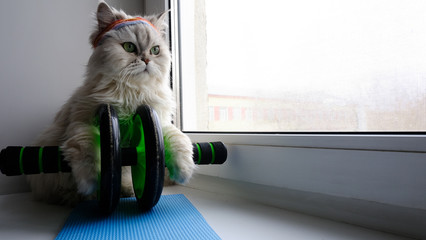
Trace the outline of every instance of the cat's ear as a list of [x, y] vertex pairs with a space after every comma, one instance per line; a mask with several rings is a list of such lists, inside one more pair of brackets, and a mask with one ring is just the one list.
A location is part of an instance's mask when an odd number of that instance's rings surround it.
[[152, 17], [152, 19], [150, 19], [151, 22], [157, 29], [162, 35], [164, 37], [166, 36], [168, 27], [168, 18], [170, 11], [171, 10], [167, 10], [167, 11]]
[[113, 10], [104, 2], [100, 2], [98, 6], [96, 15], [98, 23], [99, 30], [101, 31], [113, 22], [117, 20]]

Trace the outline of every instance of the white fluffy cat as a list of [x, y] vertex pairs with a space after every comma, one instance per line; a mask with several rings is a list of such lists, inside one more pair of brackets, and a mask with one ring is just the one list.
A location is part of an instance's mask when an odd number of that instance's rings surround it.
[[[66, 204], [75, 204], [79, 199], [91, 197], [97, 186], [97, 172], [99, 167], [95, 159], [93, 135], [93, 119], [97, 109], [101, 103], [111, 104], [117, 112], [120, 119], [130, 118], [140, 104], [147, 104], [156, 110], [160, 119], [165, 140], [170, 146], [172, 158], [168, 164], [171, 179], [178, 182], [183, 183], [189, 179], [195, 167], [192, 158], [192, 145], [189, 138], [174, 126], [171, 121], [174, 104], [169, 83], [169, 77], [171, 62], [171, 54], [165, 36], [167, 25], [165, 21], [167, 12], [156, 16], [145, 16], [144, 19], [149, 20], [144, 24], [131, 24], [115, 29], [108, 30], [112, 23], [122, 19], [134, 18], [101, 2], [98, 6], [96, 28], [90, 37], [90, 41], [93, 46], [93, 52], [88, 62], [86, 76], [83, 85], [78, 88], [57, 114], [52, 125], [42, 134], [36, 144], [42, 146], [49, 146], [60, 145], [62, 152], [72, 169], [72, 174], [65, 173], [33, 175], [28, 177], [34, 195], [37, 199]], [[122, 195], [131, 196], [133, 192], [130, 172], [128, 168], [123, 168], [122, 179]]]

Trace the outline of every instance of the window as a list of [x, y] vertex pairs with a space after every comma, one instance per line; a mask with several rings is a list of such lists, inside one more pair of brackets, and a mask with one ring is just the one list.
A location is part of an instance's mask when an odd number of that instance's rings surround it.
[[362, 132], [371, 131], [426, 131], [426, 17], [426, 2], [422, 0], [405, 1], [399, 0], [350, 1], [314, 0], [290, 1], [246, 1], [230, 0], [214, 1], [204, 0], [200, 1], [180, 1], [180, 8], [182, 96], [182, 126], [185, 131], [238, 131], [282, 132], [307, 131], [311, 132], [326, 131]]
[[[226, 184], [218, 185], [197, 181], [189, 183], [193, 187], [223, 194], [237, 194], [268, 204], [291, 209], [293, 200], [300, 206], [299, 210], [309, 213], [310, 209], [322, 209], [322, 216], [353, 223], [360, 216], [366, 226], [406, 233], [407, 228], [423, 233], [423, 227], [416, 223], [417, 216], [413, 212], [422, 212], [426, 207], [424, 195], [426, 160], [426, 138], [424, 132], [424, 77], [424, 30], [417, 27], [425, 24], [425, 18], [418, 12], [424, 12], [424, 5], [419, 1], [335, 1], [335, 7], [327, 0], [315, 1], [240, 1], [238, 11], [231, 12], [233, 5], [231, 1], [170, 1], [172, 7], [173, 71], [174, 89], [178, 98], [177, 122], [194, 142], [223, 141], [228, 148], [228, 160], [223, 166], [199, 166], [197, 173], [240, 182], [233, 187]], [[246, 12], [255, 4], [258, 13], [267, 13], [268, 17], [278, 15], [286, 19], [287, 31], [293, 31], [292, 38], [308, 33], [310, 24], [318, 24], [317, 35], [332, 38], [342, 55], [338, 58], [339, 54], [329, 55], [327, 50], [336, 50], [322, 42], [324, 48], [318, 48], [312, 58], [293, 53], [294, 60], [284, 56], [282, 62], [293, 67], [286, 73], [284, 67], [280, 68], [280, 72], [261, 77], [245, 72], [246, 80], [252, 75], [256, 76], [256, 89], [248, 91], [250, 81], [233, 85], [233, 78], [224, 79], [208, 77], [214, 67], [208, 46], [214, 43], [209, 38], [209, 24], [227, 20], [220, 27], [218, 37], [228, 36], [222, 32], [242, 31], [240, 26], [247, 27], [247, 23], [265, 23], [264, 19], [255, 14], [230, 23], [228, 16]], [[405, 40], [392, 46], [385, 45], [375, 48], [366, 43], [366, 50], [377, 53], [365, 65], [359, 58], [352, 67], [344, 65], [342, 61], [354, 60], [346, 52], [361, 57], [367, 52], [350, 44], [348, 48], [338, 39], [356, 37], [366, 28], [371, 28], [375, 24], [358, 27], [359, 34], [354, 36], [348, 29], [342, 27], [346, 34], [340, 36], [320, 24], [321, 17], [328, 18], [330, 13], [350, 19], [349, 9], [355, 9], [361, 18], [376, 17], [373, 15], [361, 15], [362, 11], [386, 13], [382, 25], [386, 28], [386, 23], [400, 25], [401, 32], [393, 34]], [[355, 108], [344, 98], [350, 89], [344, 81], [353, 76], [359, 77], [358, 70], [368, 73], [375, 67], [387, 69], [386, 56], [391, 51], [397, 56], [388, 61], [393, 62], [393, 72], [382, 71], [374, 77], [362, 78], [362, 85], [353, 80], [351, 87], [358, 84], [362, 87], [360, 93], [364, 100], [378, 95], [380, 100], [391, 103], [382, 106], [405, 106], [407, 113], [385, 118], [384, 111], [388, 108], [379, 108], [376, 126], [384, 122], [403, 123], [403, 130], [394, 126], [384, 128], [372, 127], [369, 112]], [[285, 90], [291, 104], [281, 106], [279, 83], [273, 83], [266, 93], [263, 88], [267, 85], [267, 78], [286, 76], [294, 81], [292, 88]], [[420, 99], [420, 110], [412, 111], [397, 98], [389, 98], [384, 95], [395, 90], [409, 100]], [[316, 202], [316, 195], [338, 197], [341, 211], [328, 211], [328, 201]], [[289, 190], [303, 191], [312, 202], [299, 203], [297, 198], [286, 199], [285, 193]], [[236, 45], [242, 44], [237, 37], [229, 37], [224, 51], [229, 53], [229, 45], [237, 53], [244, 53]], [[220, 67], [215, 74], [223, 73], [229, 66], [228, 59], [234, 59], [230, 53], [221, 57]], [[390, 211], [383, 211], [385, 219], [371, 215], [371, 208], [378, 214], [377, 205], [389, 206]], [[219, 16], [209, 17], [208, 6], [220, 2]], [[322, 82], [302, 82], [292, 77], [307, 76], [321, 77]], [[398, 117], [411, 114], [416, 121], [415, 125], [409, 125]], [[295, 45], [310, 46], [305, 44], [309, 40], [315, 44], [312, 38], [301, 38], [300, 42], [294, 40]], [[391, 133], [354, 133], [358, 131], [376, 131], [380, 130], [395, 131]], [[339, 98], [333, 95], [313, 96], [317, 92], [340, 94]], [[380, 105], [373, 101], [361, 104], [367, 108]], [[314, 131], [348, 131], [345, 133], [319, 133]], [[360, 21], [356, 18], [346, 22], [355, 25]], [[390, 13], [398, 15], [397, 20], [391, 21]], [[305, 91], [309, 86], [323, 91]], [[338, 21], [331, 19], [328, 25], [338, 25]], [[275, 5], [285, 3], [282, 12]], [[304, 50], [286, 46], [288, 51]], [[367, 81], [377, 78], [383, 79], [377, 83]], [[308, 71], [295, 66], [300, 62]], [[328, 75], [342, 81], [327, 80]], [[393, 51], [393, 47], [402, 47], [402, 51]], [[253, 101], [248, 93], [259, 97]], [[395, 132], [420, 130], [416, 133]], [[241, 57], [241, 61], [250, 62], [247, 57]], [[302, 18], [314, 15], [319, 19]], [[361, 215], [351, 214], [349, 208]], [[335, 9], [342, 8], [348, 10], [340, 12]], [[401, 15], [411, 15], [405, 20]], [[395, 82], [402, 85], [386, 85]], [[322, 86], [323, 82], [334, 83]], [[371, 219], [370, 226], [365, 219]], [[282, 26], [273, 29], [280, 31]], [[361, 209], [367, 214], [362, 216]], [[213, 52], [218, 55], [220, 49]]]
[[[193, 141], [222, 141], [229, 147], [229, 162], [223, 167], [200, 166], [198, 173], [246, 182], [349, 198], [414, 208], [425, 208], [424, 197], [419, 195], [426, 183], [426, 177], [420, 169], [426, 169], [425, 106], [425, 57], [426, 24], [423, 12], [426, 8], [422, 1], [319, 1], [243, 1], [236, 10], [236, 1], [186, 1], [172, 1], [174, 48], [174, 80], [181, 79], [175, 84], [179, 103], [177, 122]], [[279, 60], [263, 61], [270, 52], [281, 51], [280, 47], [290, 54], [281, 54]], [[393, 134], [350, 134], [358, 131], [393, 131]], [[280, 63], [269, 71], [255, 72], [260, 68]], [[255, 57], [247, 57], [247, 41]], [[304, 134], [304, 132], [329, 131], [332, 133]], [[284, 29], [286, 34], [271, 38]], [[266, 36], [257, 44], [257, 35]], [[396, 131], [420, 131], [409, 134]], [[332, 131], [348, 131], [338, 135]], [[397, 111], [397, 115], [388, 115], [392, 111]], [[231, 21], [231, 16], [242, 16]], [[248, 14], [255, 7], [255, 14]], [[278, 17], [280, 21], [271, 21]]]

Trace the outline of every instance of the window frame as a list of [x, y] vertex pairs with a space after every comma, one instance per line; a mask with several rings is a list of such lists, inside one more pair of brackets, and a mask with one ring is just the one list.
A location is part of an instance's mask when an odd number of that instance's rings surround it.
[[[178, 22], [180, 11], [180, 0], [163, 0], [168, 3], [163, 6], [170, 6], [171, 9], [176, 8], [176, 11], [171, 10], [170, 33], [172, 37], [171, 46], [173, 56], [172, 73], [172, 84], [174, 93], [176, 97], [177, 108], [175, 114], [175, 124], [188, 135], [203, 139], [202, 135], [217, 140], [222, 140], [230, 144], [254, 145], [259, 146], [271, 146], [312, 148], [333, 149], [367, 150], [372, 151], [420, 152], [426, 153], [426, 132], [327, 132], [231, 132], [197, 131], [186, 131], [182, 129], [183, 124], [182, 111], [182, 100], [181, 91], [182, 85], [180, 79], [182, 79], [180, 48], [180, 28], [179, 24], [173, 24], [172, 21]], [[152, 4], [159, 2], [152, 1]]]
[[[281, 132], [277, 133], [263, 132], [252, 133], [242, 132], [205, 132], [183, 131], [190, 137], [193, 142], [200, 142], [223, 141], [228, 148], [228, 162], [221, 166], [199, 166], [198, 174], [250, 184], [266, 188], [274, 187], [275, 191], [271, 196], [276, 196], [287, 189], [328, 196], [338, 197], [342, 201], [352, 205], [354, 200], [377, 204], [383, 204], [392, 208], [426, 209], [426, 203], [423, 197], [419, 193], [423, 192], [426, 181], [426, 176], [420, 173], [419, 169], [426, 169], [426, 132]], [[174, 123], [182, 130], [182, 114], [180, 110], [182, 106], [181, 88], [180, 79], [181, 79], [180, 38], [179, 24], [172, 24], [177, 22], [180, 13], [179, 0], [163, 0], [161, 4], [151, 9], [161, 9], [160, 5], [171, 8], [171, 22], [170, 26], [172, 57], [173, 61], [171, 74], [173, 90], [176, 97], [177, 109], [175, 114]], [[294, 184], [285, 176], [270, 177], [261, 174], [267, 174], [271, 171], [288, 168], [302, 170], [302, 176], [294, 176], [304, 178], [304, 174], [315, 173], [319, 180], [314, 183], [304, 182], [304, 187], [299, 184]], [[415, 179], [406, 186], [399, 185], [394, 188], [379, 189], [381, 194], [374, 194], [374, 186], [387, 186], [394, 181], [399, 169], [415, 175], [406, 177]], [[373, 175], [377, 174], [372, 187], [368, 186], [368, 181], [363, 179], [366, 176], [353, 174], [353, 169], [367, 171]], [[335, 176], [329, 176], [330, 169], [342, 176], [339, 180], [350, 184], [359, 192], [353, 195], [346, 185], [332, 182], [336, 180]], [[400, 197], [395, 191], [402, 191], [404, 187], [410, 188], [407, 194]], [[263, 153], [262, 159], [253, 159], [252, 151]], [[204, 189], [206, 184], [190, 183], [192, 187]], [[318, 164], [319, 169], [309, 169], [307, 162]], [[268, 196], [251, 196], [261, 202]], [[316, 157], [313, 153], [306, 160], [306, 151], [321, 154]], [[370, 162], [376, 164], [376, 168], [372, 169], [368, 166]], [[347, 216], [339, 219], [351, 222]], [[227, 192], [239, 192], [235, 189], [228, 189]], [[145, 0], [154, 4], [159, 2]], [[221, 186], [215, 190], [227, 187]], [[246, 173], [239, 170], [245, 169]], [[323, 213], [326, 218], [328, 213]]]

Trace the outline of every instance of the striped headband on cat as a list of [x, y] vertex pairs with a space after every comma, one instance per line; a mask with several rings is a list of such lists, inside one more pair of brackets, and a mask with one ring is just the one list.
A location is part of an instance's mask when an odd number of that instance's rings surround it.
[[127, 26], [137, 24], [146, 24], [152, 27], [156, 30], [158, 31], [154, 25], [149, 21], [141, 17], [134, 17], [136, 18], [125, 19], [121, 19], [114, 22], [107, 26], [103, 31], [99, 33], [93, 42], [93, 47], [96, 48], [98, 44], [102, 39], [107, 32], [111, 30], [117, 30], [125, 26]]

